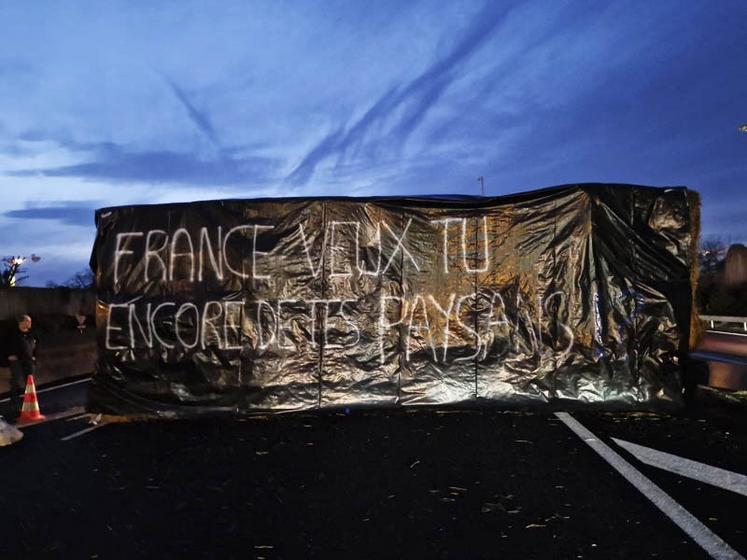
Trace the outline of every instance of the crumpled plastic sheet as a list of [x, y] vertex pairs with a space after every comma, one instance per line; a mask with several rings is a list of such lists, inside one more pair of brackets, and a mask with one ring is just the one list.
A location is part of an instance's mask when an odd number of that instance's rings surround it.
[[108, 208], [97, 211], [97, 237], [91, 261], [98, 282], [97, 324], [99, 357], [89, 408], [93, 411], [129, 415], [191, 416], [202, 414], [247, 414], [358, 406], [375, 407], [450, 405], [628, 408], [635, 409], [680, 405], [681, 385], [678, 353], [686, 351], [692, 310], [691, 251], [695, 230], [687, 189], [585, 183], [502, 197], [338, 198], [235, 200]]
[[19, 441], [23, 438], [23, 433], [19, 430], [6, 422], [0, 417], [0, 447], [10, 445]]

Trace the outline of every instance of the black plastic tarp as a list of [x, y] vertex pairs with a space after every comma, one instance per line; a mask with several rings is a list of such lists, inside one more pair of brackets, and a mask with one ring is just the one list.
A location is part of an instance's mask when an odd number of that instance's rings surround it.
[[648, 408], [679, 403], [681, 387], [678, 353], [687, 350], [692, 303], [691, 266], [697, 210], [688, 189], [589, 184], [560, 187], [498, 198], [337, 198], [232, 200], [108, 208], [97, 211], [97, 237], [92, 258], [98, 289], [97, 322], [99, 357], [89, 408], [106, 413], [188, 416], [197, 414], [275, 412], [351, 406], [486, 405], [498, 407], [580, 405], [608, 408]]

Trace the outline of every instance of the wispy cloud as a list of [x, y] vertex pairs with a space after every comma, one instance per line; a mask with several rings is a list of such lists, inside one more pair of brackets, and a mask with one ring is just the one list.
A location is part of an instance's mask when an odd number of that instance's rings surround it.
[[102, 204], [92, 201], [59, 201], [52, 205], [44, 205], [28, 204], [25, 208], [6, 211], [2, 214], [4, 217], [16, 220], [38, 220], [55, 221], [63, 225], [78, 226], [93, 226], [95, 209]]
[[341, 128], [328, 134], [307, 153], [299, 165], [288, 175], [287, 179], [291, 184], [300, 185], [307, 183], [312, 176], [317, 165], [331, 155], [339, 151], [345, 143], [345, 130]]
[[[460, 68], [478, 48], [487, 41], [511, 8], [496, 2], [487, 2], [475, 16], [465, 30], [459, 33], [460, 38], [448, 52], [438, 58], [422, 73], [405, 85], [391, 89], [383, 95], [354, 123], [345, 130], [341, 129], [329, 134], [313, 147], [286, 179], [291, 184], [304, 184], [311, 178], [317, 166], [327, 158], [338, 157], [338, 166], [350, 150], [357, 150], [375, 128], [380, 136], [371, 140], [374, 144], [384, 141], [395, 147], [400, 148], [425, 118], [458, 74]], [[394, 120], [386, 130], [381, 130], [390, 119]]]
[[176, 98], [185, 109], [187, 114], [198, 130], [208, 138], [214, 146], [219, 148], [221, 145], [214, 127], [207, 111], [198, 109], [181, 87], [164, 75], [160, 74]]
[[558, 0], [457, 0], [453, 2], [296, 3], [292, 9], [270, 1], [225, 0], [199, 9], [189, 1], [138, 9], [101, 2], [80, 7], [51, 3], [13, 3], [2, 9], [0, 71], [0, 243], [8, 251], [45, 253], [36, 269], [55, 279], [60, 258], [81, 269], [93, 231], [90, 215], [95, 200], [106, 206], [255, 196], [358, 195], [480, 192], [474, 177], [484, 176], [490, 195], [582, 180], [660, 185], [685, 184], [703, 193], [703, 235], [732, 232], [744, 236], [746, 136], [735, 131], [744, 120], [747, 79], [739, 53], [747, 51], [743, 22], [747, 16], [744, 0], [704, 3], [691, 0], [634, 1], [625, 4]]
[[108, 143], [87, 146], [92, 161], [51, 168], [17, 170], [7, 174], [16, 177], [76, 177], [84, 179], [93, 179], [119, 183], [126, 182], [166, 183], [200, 186], [248, 185], [271, 180], [282, 163], [272, 158], [257, 156], [243, 156], [239, 159], [221, 152], [221, 157], [206, 160], [195, 154], [170, 151], [128, 151], [122, 147]]

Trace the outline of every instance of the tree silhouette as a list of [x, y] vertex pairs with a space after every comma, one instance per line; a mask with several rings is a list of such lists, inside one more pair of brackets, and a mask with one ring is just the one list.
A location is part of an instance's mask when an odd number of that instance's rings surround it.
[[2, 258], [2, 263], [3, 269], [0, 273], [0, 288], [11, 288], [15, 287], [21, 282], [29, 276], [23, 274], [22, 267], [26, 261], [37, 262], [42, 258], [32, 253], [31, 257], [19, 256], [10, 256]]
[[726, 254], [727, 244], [718, 237], [705, 239], [700, 243], [699, 261], [701, 272], [706, 273], [711, 273], [716, 271], [720, 262], [722, 261]]

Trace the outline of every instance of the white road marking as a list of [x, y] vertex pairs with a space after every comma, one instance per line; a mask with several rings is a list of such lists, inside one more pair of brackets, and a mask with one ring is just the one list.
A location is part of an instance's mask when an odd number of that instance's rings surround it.
[[[78, 380], [64, 384], [37, 390], [37, 394], [46, 392], [86, 382], [89, 382], [93, 379], [89, 377], [84, 379]], [[0, 402], [6, 402], [10, 401], [10, 397], [5, 397], [7, 398], [0, 399]]]
[[107, 425], [108, 424], [102, 423], [100, 424], [94, 425], [74, 433], [62, 438], [61, 437], [61, 441], [67, 441], [86, 434], [92, 431]]
[[48, 423], [56, 420], [65, 419], [71, 419], [81, 417], [87, 415], [84, 411], [83, 407], [76, 407], [76, 408], [65, 411], [64, 412], [46, 415], [45, 420], [37, 422], [22, 424], [15, 424], [16, 429], [23, 429]]
[[623, 440], [612, 438], [617, 444], [628, 451], [645, 464], [665, 470], [696, 480], [743, 495], [747, 497], [747, 476], [741, 474], [716, 467], [636, 444]]
[[659, 487], [635, 468], [616, 452], [592, 433], [567, 412], [558, 412], [554, 414], [571, 430], [605, 460], [659, 509], [686, 533], [713, 558], [719, 560], [745, 560], [742, 556], [668, 495]]
[[78, 380], [64, 384], [42, 389], [37, 391], [37, 393], [42, 393], [74, 385], [78, 384], [92, 381], [91, 377], [86, 378]]

